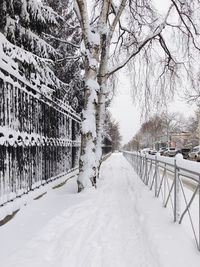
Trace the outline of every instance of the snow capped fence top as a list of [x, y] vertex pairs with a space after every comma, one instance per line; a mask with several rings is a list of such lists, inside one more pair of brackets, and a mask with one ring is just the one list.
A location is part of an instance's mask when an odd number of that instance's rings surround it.
[[199, 181], [200, 171], [200, 165], [198, 162], [186, 160], [180, 155], [179, 154], [175, 157], [169, 158], [171, 157], [166, 157], [158, 155], [160, 154], [154, 155], [142, 155], [141, 153], [137, 152], [134, 151], [134, 152], [127, 151], [124, 153], [128, 154], [156, 161], [162, 164], [162, 163], [174, 168], [176, 164], [177, 169], [178, 167], [182, 173], [183, 174], [187, 175], [193, 179], [198, 182]]

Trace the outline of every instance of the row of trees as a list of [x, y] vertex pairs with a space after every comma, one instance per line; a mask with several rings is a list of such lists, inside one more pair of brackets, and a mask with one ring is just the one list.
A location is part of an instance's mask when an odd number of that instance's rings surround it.
[[172, 134], [176, 134], [185, 133], [189, 133], [188, 142], [192, 145], [191, 141], [194, 140], [198, 143], [199, 135], [199, 112], [197, 111], [194, 116], [190, 117], [186, 119], [179, 113], [163, 113], [160, 115], [156, 115], [152, 117], [147, 121], [143, 123], [141, 127], [137, 133], [124, 147], [125, 149], [130, 150], [138, 150], [142, 148], [149, 147], [155, 147], [157, 143], [166, 143], [164, 144], [170, 143]]

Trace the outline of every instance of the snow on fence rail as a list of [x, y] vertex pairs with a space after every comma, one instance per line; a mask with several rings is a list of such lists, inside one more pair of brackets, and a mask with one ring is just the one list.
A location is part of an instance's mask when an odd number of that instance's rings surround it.
[[184, 160], [180, 154], [173, 158], [164, 157], [159, 155], [154, 156], [150, 155], [141, 155], [140, 153], [134, 152], [124, 151], [123, 154], [133, 167], [146, 186], [153, 190], [156, 197], [161, 199], [164, 207], [168, 207], [172, 210], [174, 222], [183, 223], [187, 230], [189, 225], [193, 233], [198, 250], [200, 251], [200, 163]]
[[80, 146], [80, 125], [81, 119], [72, 108], [59, 100], [37, 90], [34, 85], [26, 83], [16, 75], [8, 73], [5, 69], [0, 68], [0, 207], [5, 204], [59, 177], [70, 172], [78, 165], [78, 161]]

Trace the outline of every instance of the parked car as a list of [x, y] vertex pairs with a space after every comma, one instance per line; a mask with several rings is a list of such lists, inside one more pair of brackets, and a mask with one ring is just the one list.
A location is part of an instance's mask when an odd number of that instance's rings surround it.
[[145, 155], [149, 153], [150, 149], [151, 148], [145, 148], [140, 151], [141, 155]]
[[197, 146], [192, 149], [191, 150], [189, 153], [189, 157], [190, 159], [194, 159], [198, 161], [200, 161], [200, 146]]
[[159, 149], [158, 153], [162, 156], [167, 149], [168, 148], [163, 147]]
[[149, 152], [150, 155], [156, 155], [157, 151], [158, 150], [152, 149], [150, 149]]
[[167, 148], [165, 152], [162, 154], [165, 156], [174, 157], [177, 153], [177, 149], [174, 147], [170, 147], [168, 148]]
[[183, 149], [179, 149], [177, 152], [177, 153], [181, 153], [182, 154], [184, 159], [188, 159], [190, 151], [190, 149], [188, 148], [181, 148]]

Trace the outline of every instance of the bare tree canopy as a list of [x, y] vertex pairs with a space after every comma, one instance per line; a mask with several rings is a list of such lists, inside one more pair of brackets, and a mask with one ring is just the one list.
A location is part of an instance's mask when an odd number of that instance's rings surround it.
[[180, 113], [166, 112], [164, 112], [160, 115], [155, 115], [141, 125], [140, 129], [124, 147], [125, 149], [130, 150], [138, 150], [142, 148], [151, 147], [151, 148], [155, 147], [155, 144], [161, 143], [160, 140], [164, 137], [166, 145], [170, 143], [170, 136], [171, 134], [180, 133], [186, 131], [190, 131], [192, 132], [196, 130], [194, 126], [194, 122], [197, 118], [190, 118], [190, 124], [189, 121], [183, 118]]
[[161, 106], [170, 93], [178, 86], [182, 91], [184, 86], [197, 90], [196, 97], [198, 97], [199, 73], [198, 63], [200, 53], [198, 20], [200, 11], [199, 7], [200, 1], [198, 0], [191, 1], [171, 0], [169, 7], [163, 17], [156, 11], [152, 0], [75, 0], [75, 8], [82, 32], [83, 41], [81, 46], [84, 64], [85, 74], [85, 102], [83, 114], [82, 133], [82, 140], [79, 181], [80, 189], [91, 185], [95, 185], [101, 153], [100, 145], [106, 106], [105, 104], [111, 89], [108, 85], [109, 81], [117, 71], [128, 65], [134, 86], [134, 92], [136, 98], [140, 97], [147, 111], [152, 100], [155, 104], [155, 108]]

